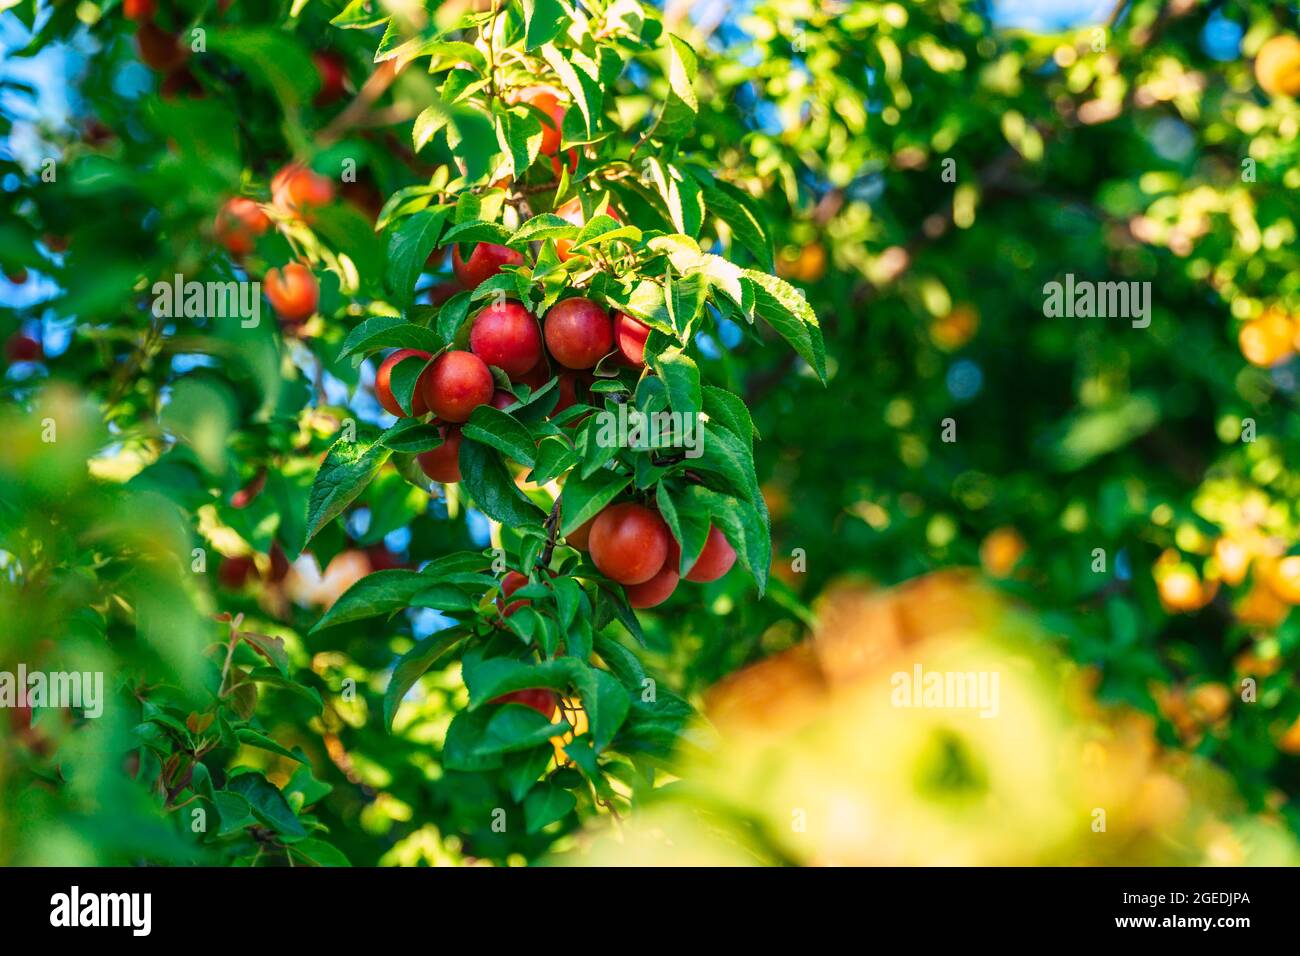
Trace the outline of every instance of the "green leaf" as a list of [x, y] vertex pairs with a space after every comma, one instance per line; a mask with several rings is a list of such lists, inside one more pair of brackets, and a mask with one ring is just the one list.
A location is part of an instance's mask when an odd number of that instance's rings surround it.
[[542, 688], [564, 692], [587, 668], [583, 663], [572, 658], [564, 657], [538, 663], [533, 663], [509, 657], [474, 658], [467, 655], [463, 667], [463, 676], [470, 695], [470, 710], [475, 709], [505, 694], [520, 690]]
[[511, 236], [509, 243], [514, 245], [551, 238], [572, 238], [578, 235], [579, 227], [559, 216], [552, 213], [545, 213], [530, 218]]
[[729, 226], [735, 238], [754, 258], [761, 269], [771, 272], [773, 268], [774, 251], [772, 239], [765, 225], [763, 217], [749, 195], [733, 185], [721, 180], [714, 180], [704, 185], [704, 199], [710, 211]]
[[404, 569], [388, 569], [371, 573], [357, 581], [342, 594], [309, 632], [315, 633], [325, 628], [383, 615], [406, 608], [415, 596], [429, 587], [437, 579], [423, 572]]
[[826, 381], [825, 353], [822, 335], [815, 313], [800, 291], [780, 278], [751, 270], [745, 270], [744, 276], [754, 291], [755, 309], [762, 318], [778, 332], [813, 369], [822, 381]]
[[490, 405], [481, 405], [475, 409], [461, 430], [463, 436], [496, 448], [514, 460], [530, 468], [535, 464], [536, 446], [527, 429], [509, 414]]
[[[471, 181], [476, 180], [490, 170], [498, 154], [495, 122], [490, 115], [474, 104], [467, 102], [451, 102], [438, 96], [417, 117], [413, 126], [413, 145], [417, 152], [423, 149], [439, 131], [446, 130], [448, 144], [454, 155], [464, 163], [466, 178]], [[466, 73], [470, 71], [453, 71], [453, 73]]]
[[398, 305], [404, 307], [411, 302], [416, 281], [425, 268], [430, 255], [439, 242], [439, 236], [449, 213], [448, 207], [441, 206], [421, 211], [403, 220], [390, 234], [388, 245], [388, 265], [385, 279], [388, 289], [394, 296]]
[[542, 56], [559, 77], [563, 86], [577, 105], [583, 120], [587, 136], [591, 136], [599, 130], [603, 106], [603, 90], [597, 77], [578, 67], [550, 42], [542, 46]]
[[280, 833], [295, 836], [306, 836], [307, 832], [289, 806], [282, 793], [259, 772], [244, 772], [230, 778], [225, 789], [239, 795], [247, 801], [254, 816], [263, 823]]
[[573, 623], [580, 607], [583, 602], [583, 592], [581, 587], [574, 578], [562, 574], [551, 583], [554, 590], [561, 631], [568, 631]]
[[725, 427], [745, 443], [752, 457], [754, 439], [756, 432], [751, 416], [744, 402], [740, 397], [721, 388], [706, 384], [702, 390], [703, 408], [710, 421]]
[[541, 509], [519, 490], [497, 451], [489, 445], [471, 439], [460, 442], [459, 461], [462, 476], [461, 487], [483, 513], [508, 527], [522, 527], [538, 523], [542, 517]]
[[312, 864], [321, 867], [351, 867], [350, 861], [339, 849], [319, 839], [311, 838], [287, 845], [287, 850], [291, 853], [299, 855]]
[[694, 177], [684, 174], [674, 166], [662, 162], [657, 159], [648, 159], [646, 164], [663, 200], [667, 207], [675, 228], [681, 233], [692, 238], [697, 237], [703, 222], [705, 209], [703, 192]]
[[339, 361], [351, 355], [359, 356], [355, 361], [359, 364], [361, 356], [386, 348], [413, 348], [433, 353], [439, 351], [441, 347], [438, 338], [430, 329], [396, 316], [375, 316], [364, 321], [349, 332], [345, 339], [338, 357]]
[[304, 758], [290, 751], [269, 737], [251, 728], [240, 728], [235, 731], [236, 737], [242, 743], [302, 762]]
[[493, 712], [488, 720], [485, 728], [473, 751], [476, 756], [490, 756], [526, 750], [570, 729], [566, 720], [554, 724], [530, 707], [515, 703], [508, 703]]
[[396, 452], [411, 454], [417, 454], [433, 450], [443, 444], [443, 439], [440, 435], [436, 426], [411, 418], [404, 418], [395, 423], [378, 439], [380, 443]]
[[681, 556], [679, 573], [685, 575], [695, 563], [705, 546], [711, 524], [711, 515], [707, 507], [692, 496], [675, 496], [668, 490], [668, 483], [662, 481], [656, 488], [656, 498], [660, 513], [680, 547]]
[[462, 329], [466, 324], [472, 301], [472, 291], [462, 291], [454, 295], [443, 304], [438, 314], [435, 328], [437, 339], [441, 346], [456, 347], [466, 343], [459, 341]]
[[223, 790], [215, 793], [213, 798], [220, 820], [219, 836], [226, 836], [257, 823], [257, 818], [253, 815], [251, 805], [242, 795]]
[[345, 29], [359, 29], [366, 30], [386, 23], [390, 17], [386, 7], [374, 3], [374, 0], [349, 0], [347, 6], [330, 21], [331, 25]]
[[690, 45], [675, 35], [669, 35], [669, 66], [668, 70], [669, 94], [654, 128], [653, 136], [662, 141], [676, 141], [685, 137], [693, 127], [698, 111], [698, 103], [694, 87], [697, 70], [697, 57]]
[[531, 51], [544, 44], [549, 42], [564, 31], [570, 21], [564, 6], [559, 0], [523, 0], [523, 5], [526, 28], [525, 39], [525, 50]]
[[630, 696], [623, 686], [610, 672], [589, 667], [582, 680], [578, 681], [578, 688], [587, 717], [595, 748], [598, 753], [606, 748], [627, 716], [630, 705]]
[[445, 244], [486, 242], [500, 245], [504, 245], [512, 241], [512, 232], [500, 223], [473, 219], [458, 223], [449, 230], [443, 240]]
[[543, 138], [542, 122], [526, 108], [517, 107], [513, 109], [500, 109], [496, 116], [496, 135], [501, 151], [511, 157], [512, 175], [517, 179], [522, 178], [539, 154]]
[[741, 563], [755, 580], [760, 596], [764, 593], [771, 561], [771, 540], [766, 511], [747, 500], [724, 494], [700, 485], [689, 485], [675, 500], [680, 504], [688, 502], [683, 508], [704, 508], [708, 510], [712, 523], [716, 525], [736, 550]]
[[607, 469], [602, 469], [585, 478], [572, 472], [563, 487], [563, 519], [561, 533], [566, 536], [597, 514], [626, 488], [632, 478]]
[[503, 775], [513, 800], [517, 803], [521, 801], [546, 770], [552, 759], [554, 751], [550, 745], [542, 745], [532, 749], [507, 755], [504, 759]]
[[394, 719], [402, 700], [417, 680], [467, 636], [468, 630], [462, 627], [454, 627], [434, 634], [418, 643], [398, 660], [385, 693], [383, 705], [385, 727], [391, 732]]
[[349, 442], [339, 439], [330, 449], [313, 482], [308, 503], [306, 541], [310, 541], [323, 527], [344, 511], [351, 502], [361, 493], [391, 455], [391, 449], [377, 443]]
[[665, 383], [670, 409], [683, 415], [698, 415], [702, 405], [700, 374], [695, 362], [680, 348], [673, 347], [665, 350], [651, 360], [652, 367]]
[[529, 793], [524, 803], [524, 809], [526, 832], [531, 835], [539, 832], [548, 825], [565, 817], [576, 808], [577, 800], [573, 793], [550, 784], [546, 784], [535, 788]]

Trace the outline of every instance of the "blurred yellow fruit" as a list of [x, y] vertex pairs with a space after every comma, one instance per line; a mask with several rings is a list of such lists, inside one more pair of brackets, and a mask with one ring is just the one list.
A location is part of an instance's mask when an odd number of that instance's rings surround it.
[[[1217, 581], [1202, 582], [1190, 565], [1177, 561], [1176, 552], [1167, 552], [1158, 562], [1154, 571], [1160, 602], [1168, 613], [1185, 613], [1199, 610], [1212, 600], [1217, 590]], [[1174, 563], [1168, 559], [1171, 553], [1175, 556]]]
[[1271, 367], [1293, 354], [1296, 331], [1290, 319], [1278, 309], [1270, 308], [1259, 317], [1246, 323], [1241, 329], [1239, 335], [1239, 346], [1244, 357], [1253, 364], [1260, 367]]
[[1215, 542], [1213, 554], [1218, 575], [1229, 586], [1239, 585], [1245, 578], [1250, 562], [1250, 554], [1246, 547], [1240, 542], [1228, 537], [1221, 537]]
[[1220, 683], [1206, 683], [1198, 686], [1189, 693], [1189, 701], [1192, 714], [1200, 723], [1213, 723], [1219, 721], [1228, 713], [1232, 700], [1232, 694], [1226, 686]]
[[1017, 530], [1011, 527], [1004, 527], [993, 530], [983, 541], [979, 550], [981, 564], [985, 571], [993, 577], [1004, 578], [1010, 575], [1027, 550], [1026, 542]]
[[1260, 87], [1272, 95], [1295, 96], [1300, 93], [1300, 40], [1291, 35], [1280, 35], [1271, 38], [1260, 48], [1255, 61], [1255, 74]]
[[974, 307], [963, 303], [956, 306], [946, 315], [931, 321], [929, 332], [932, 340], [943, 351], [953, 351], [962, 347], [975, 335], [979, 327], [979, 316]]

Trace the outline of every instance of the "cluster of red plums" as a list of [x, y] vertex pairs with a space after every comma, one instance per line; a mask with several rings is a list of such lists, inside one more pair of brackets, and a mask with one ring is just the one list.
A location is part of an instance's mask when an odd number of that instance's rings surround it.
[[[633, 501], [611, 504], [566, 537], [567, 544], [589, 553], [593, 563], [604, 575], [623, 585], [630, 605], [634, 608], [650, 608], [662, 603], [674, 592], [681, 579], [679, 572], [681, 557], [680, 547], [662, 517], [652, 509]], [[718, 529], [711, 525], [702, 552], [685, 577], [689, 582], [706, 583], [717, 580], [729, 571], [736, 561], [736, 552]], [[502, 579], [501, 592], [504, 600], [528, 582], [528, 577], [512, 570]], [[501, 610], [505, 617], [530, 601], [521, 599], [507, 604]]]
[[[496, 387], [490, 366], [500, 369], [511, 381], [538, 388], [550, 380], [552, 367], [558, 367], [558, 414], [575, 403], [585, 374], [611, 353], [629, 367], [644, 365], [644, 347], [649, 328], [619, 311], [613, 315], [591, 299], [572, 296], [553, 305], [542, 324], [521, 302], [505, 301], [489, 304], [474, 315], [469, 335], [469, 350], [449, 350], [436, 357], [417, 349], [397, 349], [383, 360], [376, 374], [375, 393], [383, 408], [400, 417], [407, 416], [392, 392], [392, 369], [405, 360], [429, 363], [418, 379], [410, 413], [417, 417], [432, 412], [445, 443], [417, 457], [420, 465], [431, 479], [445, 483], [459, 481], [459, 424], [466, 421], [478, 405], [490, 404], [503, 409], [516, 402], [513, 395]], [[499, 272], [505, 258], [479, 244], [458, 274], [463, 285], [471, 289]], [[493, 260], [491, 269], [483, 265], [485, 257]], [[458, 249], [452, 257], [460, 262]]]
[[[619, 310], [612, 313], [590, 298], [574, 295], [554, 303], [541, 322], [523, 303], [505, 299], [485, 306], [473, 317], [467, 350], [449, 350], [436, 355], [407, 347], [387, 354], [376, 372], [374, 391], [383, 409], [398, 417], [433, 415], [443, 441], [439, 447], [416, 457], [427, 477], [444, 484], [460, 481], [460, 427], [481, 404], [504, 409], [515, 403], [515, 395], [497, 387], [491, 369], [498, 368], [512, 382], [540, 388], [558, 374], [557, 414], [576, 403], [578, 390], [598, 364], [608, 358], [634, 368], [642, 367], [649, 327]], [[679, 583], [680, 547], [658, 512], [635, 502], [614, 503], [567, 537], [568, 544], [587, 552], [600, 572], [624, 586], [631, 607], [654, 607], [670, 597]], [[304, 264], [292, 263], [267, 272], [263, 287], [278, 317], [288, 325], [299, 325], [317, 310], [319, 292], [315, 277]], [[508, 267], [525, 263], [521, 253], [500, 244], [477, 243], [466, 256], [458, 244], [450, 250], [455, 286], [430, 290], [435, 304], [462, 290], [473, 290]], [[335, 194], [331, 182], [299, 164], [281, 168], [272, 181], [273, 204], [287, 213], [310, 219], [311, 208], [330, 202]], [[249, 254], [271, 223], [261, 207], [251, 199], [236, 196], [224, 205], [215, 222], [217, 239], [236, 259]], [[549, 158], [558, 177], [561, 171], [560, 142], [565, 109], [556, 90], [540, 86], [509, 94], [507, 99], [534, 107], [544, 117], [541, 153]], [[703, 552], [685, 579], [696, 582], [716, 581], [733, 566], [737, 554], [718, 529], [711, 526]], [[394, 395], [391, 376], [400, 362], [423, 363], [407, 413]], [[556, 215], [579, 227], [586, 222], [580, 199], [574, 198], [555, 209]], [[501, 584], [504, 599], [528, 582], [527, 576], [510, 571]], [[567, 261], [573, 254], [571, 239], [556, 240], [556, 255]], [[504, 606], [506, 616], [529, 602], [520, 599]], [[551, 712], [548, 701], [518, 701]], [[569, 167], [576, 168], [577, 155], [570, 150]], [[620, 215], [610, 207], [605, 213], [617, 221]]]
[[[264, 291], [278, 318], [287, 327], [298, 327], [315, 313], [319, 303], [319, 285], [310, 268], [302, 262], [291, 262], [280, 268], [269, 269], [263, 279]], [[327, 204], [334, 199], [334, 188], [330, 180], [299, 164], [291, 164], [282, 168], [272, 179], [272, 203], [286, 214], [309, 219], [313, 208]], [[271, 221], [258, 203], [246, 197], [233, 197], [224, 204], [217, 214], [214, 229], [217, 240], [236, 260], [253, 252], [257, 239], [271, 227]]]

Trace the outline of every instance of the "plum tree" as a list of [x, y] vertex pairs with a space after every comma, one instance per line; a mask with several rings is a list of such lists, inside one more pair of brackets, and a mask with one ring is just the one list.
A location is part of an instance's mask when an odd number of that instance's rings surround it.
[[633, 585], [647, 582], [659, 572], [667, 559], [671, 537], [668, 527], [657, 513], [637, 503], [625, 502], [608, 506], [595, 518], [588, 536], [588, 545], [592, 561], [604, 575], [624, 585]]
[[343, 60], [336, 53], [317, 51], [311, 56], [320, 80], [320, 87], [313, 103], [318, 106], [328, 106], [340, 100], [345, 93], [346, 68]]
[[523, 305], [517, 302], [508, 301], [502, 303], [489, 305], [474, 319], [470, 334], [470, 350], [488, 365], [500, 368], [513, 380], [517, 380], [536, 366], [542, 357], [542, 341], [536, 320]]
[[444, 484], [456, 483], [462, 480], [459, 462], [459, 451], [461, 443], [460, 429], [452, 425], [440, 425], [438, 429], [442, 444], [431, 450], [417, 455], [418, 465], [429, 478]]
[[167, 72], [179, 66], [186, 58], [188, 51], [180, 42], [177, 36], [162, 29], [150, 20], [141, 23], [136, 33], [136, 42], [140, 60], [157, 72]]
[[516, 571], [510, 571], [503, 578], [501, 582], [501, 595], [497, 602], [503, 617], [509, 617], [520, 608], [530, 604], [529, 600], [523, 599], [511, 602], [507, 600], [514, 592], [527, 585], [529, 581], [527, 576]]
[[630, 607], [637, 609], [646, 609], [655, 607], [667, 600], [676, 590], [680, 578], [677, 570], [665, 564], [655, 575], [645, 582], [626, 586], [625, 591]]
[[490, 703], [497, 704], [517, 703], [533, 709], [549, 720], [555, 713], [559, 705], [557, 695], [552, 691], [541, 688], [536, 688], [510, 692], [493, 699]]
[[152, 20], [156, 13], [156, 0], [124, 0], [122, 7], [123, 15], [128, 19], [136, 21]]
[[241, 257], [249, 254], [254, 250], [257, 238], [267, 232], [271, 224], [270, 220], [256, 202], [245, 197], [231, 197], [219, 210], [215, 223], [215, 234], [217, 239], [232, 256]]
[[274, 203], [286, 211], [301, 213], [308, 211], [311, 207], [327, 205], [334, 199], [334, 185], [330, 180], [300, 163], [291, 163], [281, 168], [272, 178], [272, 195]]
[[[408, 359], [416, 359], [426, 362], [431, 358], [430, 353], [415, 349], [399, 349], [385, 358], [376, 371], [374, 390], [377, 398], [386, 411], [398, 417], [408, 417], [393, 393], [391, 383], [392, 370], [399, 363]], [[418, 417], [428, 413], [429, 409], [419, 381], [411, 398], [411, 415]]]
[[645, 365], [645, 346], [650, 330], [645, 324], [621, 311], [615, 311], [613, 325], [614, 338], [622, 360], [631, 366], [639, 368]]
[[697, 559], [685, 576], [688, 581], [703, 583], [715, 581], [727, 573], [735, 563], [737, 555], [734, 549], [717, 527], [710, 526], [704, 547]]
[[523, 263], [522, 254], [505, 246], [489, 243], [478, 243], [472, 249], [468, 260], [462, 258], [459, 245], [455, 246], [452, 251], [453, 271], [463, 288], [471, 290], [475, 289], [484, 282], [501, 272], [502, 267], [519, 265]]
[[544, 319], [544, 337], [549, 354], [560, 364], [570, 369], [591, 369], [613, 348], [613, 327], [608, 313], [591, 299], [575, 297], [562, 300], [551, 308]]
[[458, 423], [467, 421], [474, 408], [491, 401], [495, 388], [491, 372], [483, 361], [471, 352], [451, 350], [438, 355], [420, 380], [425, 404], [437, 417], [446, 421]]
[[[575, 197], [556, 208], [555, 214], [576, 226], [585, 225], [586, 219], [580, 197]], [[556, 253], [561, 261], [568, 261], [572, 256], [573, 240], [565, 237], [558, 237], [555, 242]], [[617, 221], [621, 221], [621, 217], [611, 204], [605, 208], [604, 213]]]
[[315, 313], [319, 299], [319, 286], [311, 270], [305, 264], [294, 262], [281, 267], [268, 270], [264, 280], [264, 290], [274, 310], [282, 321], [292, 324], [300, 324]]

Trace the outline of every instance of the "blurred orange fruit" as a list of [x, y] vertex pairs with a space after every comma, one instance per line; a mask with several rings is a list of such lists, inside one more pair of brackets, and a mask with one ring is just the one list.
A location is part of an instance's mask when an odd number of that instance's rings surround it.
[[985, 571], [993, 577], [1004, 578], [1010, 575], [1027, 550], [1026, 542], [1017, 530], [1011, 527], [1001, 527], [989, 533], [980, 546], [980, 562]]
[[1283, 601], [1268, 587], [1256, 582], [1245, 596], [1235, 604], [1234, 610], [1239, 621], [1249, 626], [1266, 627], [1275, 627], [1283, 621], [1289, 612], [1289, 605]]
[[1268, 587], [1280, 599], [1291, 605], [1300, 604], [1300, 555], [1291, 555], [1276, 561], [1270, 561], [1263, 564], [1263, 576]]
[[1246, 323], [1241, 329], [1239, 335], [1239, 346], [1244, 357], [1255, 366], [1270, 367], [1292, 355], [1296, 331], [1290, 319], [1278, 309], [1270, 308], [1259, 317]]
[[1280, 35], [1271, 38], [1260, 48], [1255, 61], [1255, 74], [1260, 87], [1272, 95], [1295, 96], [1300, 93], [1300, 40], [1291, 35]]
[[1288, 754], [1300, 754], [1300, 719], [1297, 719], [1283, 734], [1279, 739], [1277, 745], [1279, 749]]
[[1153, 571], [1161, 604], [1168, 613], [1185, 613], [1199, 610], [1212, 600], [1217, 590], [1218, 582], [1212, 581], [1202, 582], [1192, 567], [1181, 561], [1177, 552], [1169, 549], [1157, 561]]
[[811, 242], [796, 250], [789, 246], [778, 258], [776, 264], [778, 276], [805, 283], [814, 283], [819, 281], [825, 276], [828, 259], [826, 250], [820, 243]]
[[935, 345], [945, 351], [954, 351], [968, 343], [978, 330], [980, 321], [978, 312], [972, 306], [963, 303], [956, 306], [946, 315], [933, 320], [930, 325], [929, 334]]

